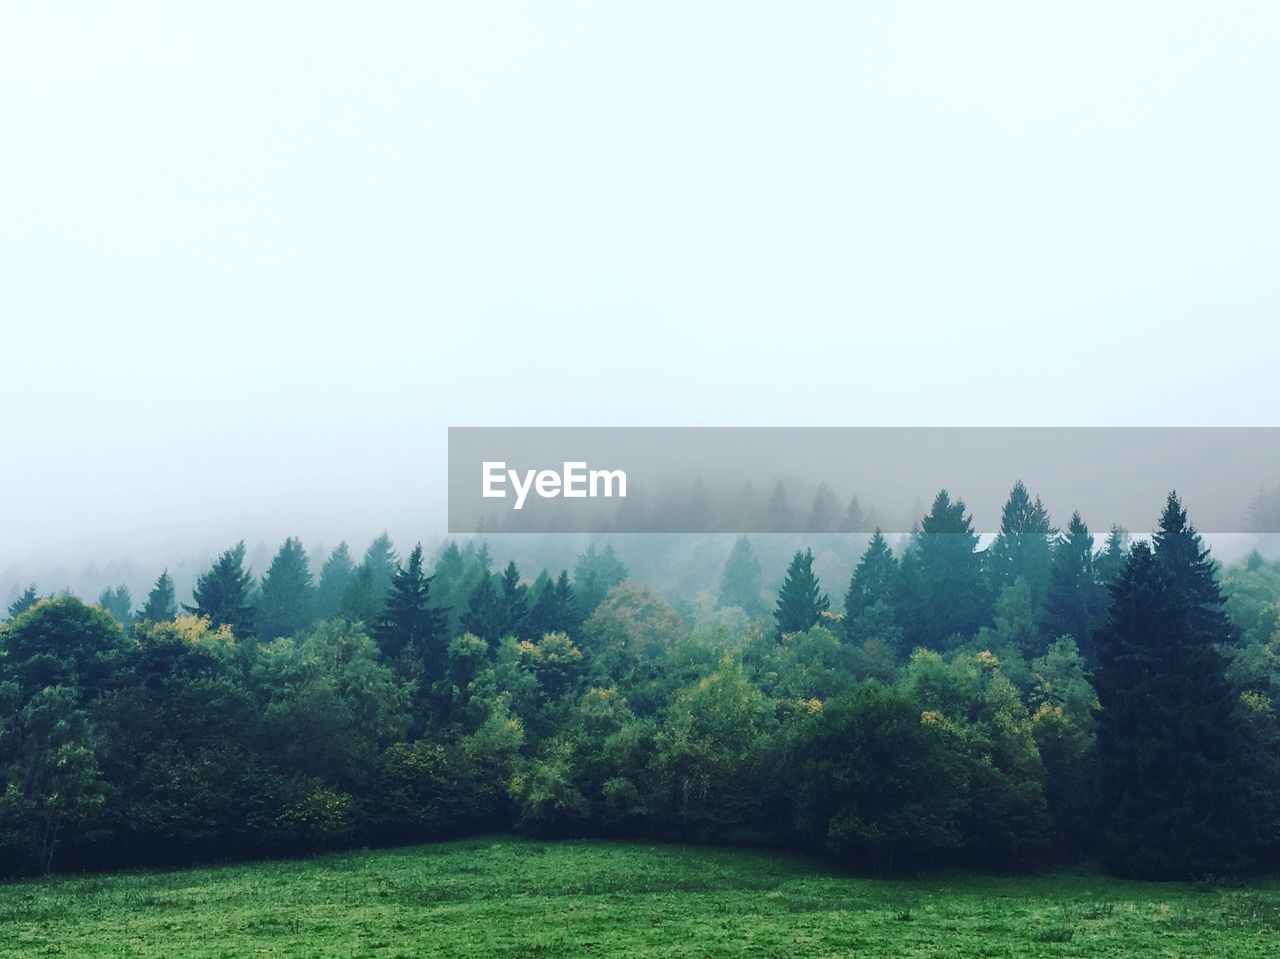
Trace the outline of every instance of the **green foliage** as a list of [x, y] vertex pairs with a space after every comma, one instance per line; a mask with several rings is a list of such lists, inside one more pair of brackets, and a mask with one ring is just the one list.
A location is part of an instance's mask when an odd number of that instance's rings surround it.
[[739, 607], [749, 616], [759, 616], [764, 610], [760, 584], [760, 566], [754, 555], [748, 537], [742, 536], [735, 543], [725, 563], [720, 584], [717, 602], [718, 607]]
[[300, 542], [291, 537], [286, 539], [273, 559], [263, 580], [255, 611], [255, 624], [258, 635], [265, 639], [294, 635], [311, 623], [315, 616], [316, 597], [308, 559]]
[[946, 490], [938, 493], [928, 514], [904, 555], [901, 566], [903, 622], [907, 641], [914, 646], [941, 648], [954, 636], [969, 637], [989, 622], [991, 614], [989, 579], [984, 575], [982, 557], [976, 550], [978, 540], [963, 500], [952, 501]]
[[779, 639], [788, 633], [805, 631], [814, 626], [829, 608], [829, 601], [825, 593], [821, 592], [818, 580], [812, 569], [813, 557], [811, 550], [807, 549], [802, 553], [797, 551], [788, 567], [784, 581], [779, 591], [774, 617], [776, 624], [776, 635]]
[[149, 592], [144, 606], [137, 614], [137, 619], [149, 622], [160, 622], [173, 619], [177, 614], [177, 602], [173, 581], [166, 569], [162, 572]]
[[209, 619], [214, 627], [229, 626], [236, 636], [244, 638], [253, 635], [254, 593], [251, 574], [244, 568], [245, 545], [243, 541], [221, 554], [208, 571], [199, 577], [194, 592], [195, 606], [185, 606], [186, 611]]
[[343, 613], [343, 604], [356, 572], [356, 565], [350, 553], [347, 543], [343, 541], [333, 551], [322, 565], [315, 596], [315, 614], [322, 619], [331, 619], [340, 617]]
[[875, 635], [881, 635], [884, 628], [877, 629], [872, 624], [877, 622], [875, 617], [868, 618], [866, 614], [873, 607], [879, 605], [889, 610], [895, 601], [898, 576], [898, 564], [878, 527], [853, 572], [844, 602], [844, 637], [851, 642], [860, 642]]
[[1171, 495], [1152, 551], [1144, 542], [1134, 547], [1113, 592], [1110, 620], [1099, 633], [1098, 693], [1103, 709], [1099, 737], [1104, 858], [1115, 871], [1138, 876], [1193, 876], [1238, 868], [1255, 836], [1247, 809], [1242, 808], [1241, 768], [1232, 761], [1239, 738], [1232, 719], [1234, 700], [1217, 645], [1231, 640], [1229, 623], [1222, 611], [1223, 599], [1203, 547], [1175, 496]]

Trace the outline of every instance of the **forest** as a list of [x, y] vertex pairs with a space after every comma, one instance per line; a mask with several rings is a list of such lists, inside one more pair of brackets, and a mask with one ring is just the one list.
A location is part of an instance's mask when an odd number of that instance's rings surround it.
[[983, 545], [963, 500], [940, 491], [912, 534], [894, 542], [875, 530], [841, 537], [855, 553], [847, 580], [821, 583], [808, 547], [771, 569], [769, 536], [742, 537], [715, 555], [714, 583], [697, 595], [638, 582], [616, 545], [602, 537], [562, 569], [496, 562], [483, 538], [399, 551], [385, 533], [358, 556], [342, 543], [315, 568], [300, 540], [287, 538], [259, 578], [248, 568], [243, 541], [217, 556], [184, 602], [166, 570], [138, 607], [125, 587], [109, 589], [94, 601], [25, 589], [0, 623], [0, 875], [176, 864], [383, 846], [509, 829], [537, 836], [748, 843], [813, 852], [867, 873], [894, 874], [949, 865], [1012, 871], [1088, 862], [1120, 877], [1199, 880], [1275, 871], [1280, 857], [1280, 564], [1257, 553], [1225, 569], [1213, 559], [1176, 493], [1169, 496], [1154, 532], [1135, 538], [1116, 526], [1097, 536], [1078, 514], [1057, 529], [1043, 503], [1018, 482], [1004, 506], [999, 534]]

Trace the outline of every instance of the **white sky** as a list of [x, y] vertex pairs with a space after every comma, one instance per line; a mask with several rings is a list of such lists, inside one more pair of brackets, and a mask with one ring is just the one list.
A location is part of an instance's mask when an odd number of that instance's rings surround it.
[[1280, 7], [1272, 3], [639, 4], [10, 2], [0, 7], [0, 571], [11, 564], [206, 550], [239, 539], [362, 540], [387, 525], [403, 539], [443, 529], [443, 471], [447, 425], [1000, 424], [1275, 425], [1280, 402], [1280, 123]]

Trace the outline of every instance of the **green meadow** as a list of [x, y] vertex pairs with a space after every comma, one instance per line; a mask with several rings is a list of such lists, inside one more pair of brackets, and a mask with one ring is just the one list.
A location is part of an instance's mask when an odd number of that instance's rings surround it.
[[538, 842], [500, 836], [398, 849], [341, 853], [313, 859], [179, 870], [59, 877], [0, 885], [0, 956], [272, 957], [486, 957], [665, 956], [710, 957], [957, 956], [1274, 956], [1280, 953], [1280, 884], [1269, 882], [1240, 887], [1128, 882], [1086, 874], [1006, 876], [948, 873], [921, 878], [875, 879], [842, 873], [819, 861], [755, 850], [591, 841]]

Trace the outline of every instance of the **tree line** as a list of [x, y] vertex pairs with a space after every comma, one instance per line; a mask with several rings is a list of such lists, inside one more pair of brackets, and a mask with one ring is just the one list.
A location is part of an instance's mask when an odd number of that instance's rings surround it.
[[189, 604], [180, 604], [166, 571], [136, 610], [126, 589], [108, 589], [95, 604], [25, 591], [0, 626], [0, 873], [174, 862], [411, 841], [507, 827], [560, 835], [606, 835], [765, 842], [815, 849], [860, 867], [890, 870], [942, 863], [1014, 867], [1093, 859], [1115, 874], [1178, 879], [1272, 868], [1280, 851], [1280, 615], [1280, 565], [1258, 557], [1224, 572], [1213, 561], [1175, 494], [1150, 539], [1134, 543], [1116, 527], [1099, 543], [1078, 514], [1061, 530], [1020, 482], [1005, 503], [999, 535], [983, 550], [964, 503], [941, 491], [913, 534], [895, 547], [876, 530], [834, 603], [816, 575], [811, 551], [795, 553], [776, 592], [768, 589], [749, 536], [734, 543], [709, 596], [665, 596], [633, 580], [611, 545], [590, 546], [570, 569], [525, 577], [513, 561], [497, 569], [484, 542], [448, 543], [430, 560], [418, 544], [403, 559], [384, 533], [357, 560], [343, 543], [314, 572], [302, 544], [288, 538], [258, 581], [246, 567], [243, 542], [221, 554], [199, 578]]

